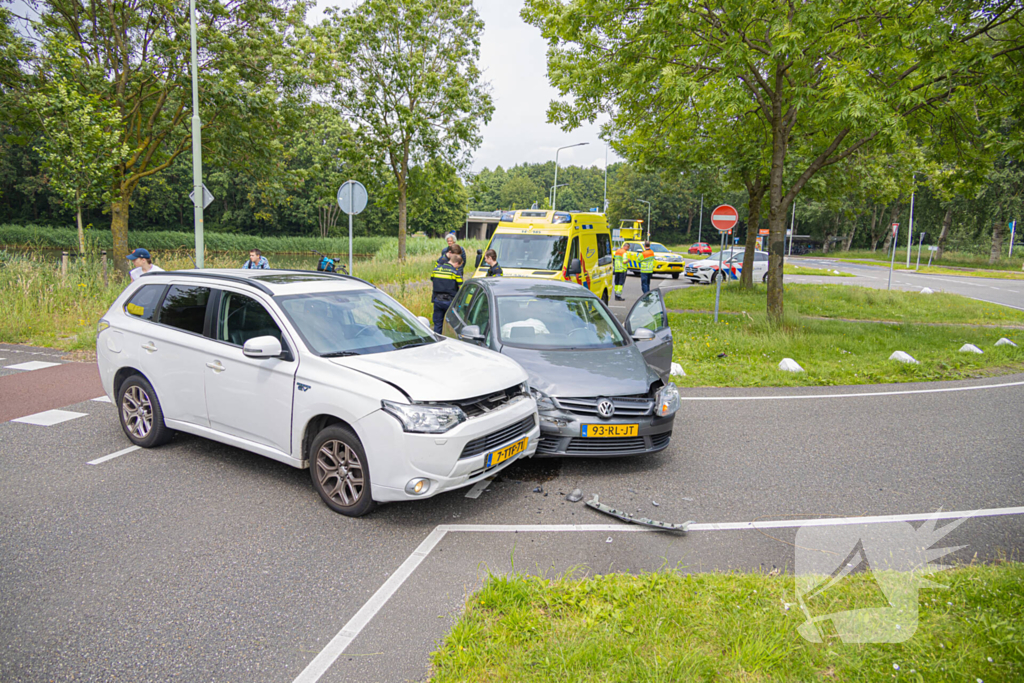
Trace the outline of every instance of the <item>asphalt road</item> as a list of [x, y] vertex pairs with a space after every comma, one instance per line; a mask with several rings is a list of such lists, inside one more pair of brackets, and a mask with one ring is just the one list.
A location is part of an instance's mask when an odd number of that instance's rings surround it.
[[[1024, 375], [964, 382], [855, 388], [707, 389], [688, 392], [669, 449], [655, 456], [614, 460], [533, 460], [515, 464], [474, 499], [461, 490], [416, 503], [384, 505], [367, 518], [349, 519], [328, 511], [311, 488], [308, 472], [185, 434], [155, 450], [133, 450], [96, 464], [88, 464], [131, 446], [119, 428], [114, 405], [95, 401], [50, 405], [78, 415], [48, 427], [11, 421], [0, 426], [0, 681], [402, 681], [428, 678], [428, 657], [487, 574], [520, 571], [554, 576], [573, 568], [588, 573], [653, 570], [793, 570], [795, 528], [731, 529], [723, 524], [1024, 507], [1021, 407], [1024, 403]], [[952, 561], [1019, 558], [1024, 544], [1024, 515], [984, 513], [962, 524], [939, 544], [959, 547]], [[563, 496], [577, 487], [611, 505], [669, 522], [694, 520], [701, 526], [686, 535], [670, 535], [621, 524]], [[0, 405], [18, 400], [8, 388], [43, 370], [5, 370], [0, 377]], [[322, 655], [339, 633], [348, 646], [335, 658]], [[48, 350], [0, 346], [0, 358], [12, 349], [26, 356]], [[688, 285], [660, 277], [653, 284], [665, 289]], [[628, 278], [627, 293], [639, 294], [639, 278]], [[379, 591], [392, 581], [396, 589], [385, 601]], [[322, 673], [306, 667], [323, 661]]]

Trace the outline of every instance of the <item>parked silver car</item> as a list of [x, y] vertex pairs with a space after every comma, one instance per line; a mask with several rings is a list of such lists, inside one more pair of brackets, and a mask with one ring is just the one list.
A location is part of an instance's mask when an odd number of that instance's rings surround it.
[[654, 289], [636, 301], [623, 327], [601, 300], [586, 288], [573, 283], [522, 278], [476, 278], [464, 284], [446, 315], [443, 334], [498, 351], [515, 360], [527, 371], [540, 416], [541, 436], [536, 456], [570, 456], [603, 457], [654, 453], [667, 447], [671, 438], [674, 415], [680, 404], [677, 387], [669, 381], [673, 338], [660, 292]]

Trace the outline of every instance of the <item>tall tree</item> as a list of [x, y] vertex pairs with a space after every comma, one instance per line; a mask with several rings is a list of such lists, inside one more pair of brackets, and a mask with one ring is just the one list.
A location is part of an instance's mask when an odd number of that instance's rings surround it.
[[481, 143], [480, 126], [490, 120], [494, 108], [478, 67], [480, 36], [483, 25], [470, 0], [365, 0], [351, 10], [328, 10], [329, 16], [318, 28], [321, 78], [329, 85], [334, 104], [350, 118], [357, 140], [367, 149], [375, 150], [385, 158], [395, 180], [398, 197], [399, 260], [405, 259], [410, 167], [437, 160], [460, 170], [468, 163], [468, 154]]
[[[617, 140], [638, 129], [656, 138], [681, 117], [700, 114], [706, 124], [727, 129], [743, 111], [755, 115], [764, 128], [770, 165], [767, 189], [770, 261], [767, 309], [772, 322], [783, 320], [783, 253], [786, 210], [808, 181], [825, 167], [844, 161], [871, 143], [899, 147], [961, 88], [974, 86], [1004, 71], [985, 67], [1022, 49], [1020, 40], [1004, 42], [1000, 30], [1020, 19], [1024, 8], [1018, 0], [921, 0], [810, 0], [800, 3], [758, 0], [527, 0], [523, 18], [539, 27], [549, 42], [549, 76], [557, 89], [572, 99], [552, 103], [548, 118], [570, 129], [607, 111], [613, 118], [606, 130]], [[792, 151], [799, 151], [800, 161], [789, 166]]]
[[[131, 155], [114, 169], [111, 185], [111, 228], [115, 253], [128, 253], [129, 210], [139, 183], [168, 168], [191, 144], [191, 106], [189, 6], [185, 0], [41, 0], [33, 31], [55, 45], [63, 41], [74, 46], [73, 55], [83, 66], [79, 90], [84, 94], [94, 94], [119, 116], [120, 141], [131, 149]], [[248, 133], [259, 143], [250, 147], [255, 160], [271, 159], [275, 146], [269, 143], [279, 134], [281, 104], [304, 95], [299, 61], [291, 49], [290, 33], [302, 23], [307, 5], [305, 0], [199, 0], [197, 4], [201, 116], [204, 128], [204, 148], [217, 153], [219, 133], [229, 128], [231, 137]], [[118, 267], [127, 267], [123, 260], [114, 260]]]
[[74, 45], [48, 45], [53, 79], [40, 88], [30, 99], [31, 108], [38, 118], [43, 134], [40, 145], [36, 149], [42, 159], [42, 167], [48, 174], [50, 186], [61, 198], [65, 206], [76, 211], [79, 251], [84, 252], [86, 248], [81, 208], [109, 199], [110, 181], [113, 169], [130, 157], [130, 149], [122, 142], [118, 127], [121, 120], [96, 93], [82, 94], [78, 88], [80, 65], [72, 55]]

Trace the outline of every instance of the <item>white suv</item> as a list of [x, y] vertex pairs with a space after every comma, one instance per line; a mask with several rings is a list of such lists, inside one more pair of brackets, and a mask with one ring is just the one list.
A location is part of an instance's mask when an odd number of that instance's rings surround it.
[[106, 393], [117, 406], [123, 428], [131, 442], [147, 448], [166, 442], [175, 429], [239, 447], [299, 468], [310, 467], [313, 486], [331, 509], [353, 517], [367, 513], [379, 502], [424, 498], [475, 482], [536, 451], [539, 434], [536, 405], [530, 393], [525, 372], [517, 363], [495, 352], [433, 335], [427, 324], [368, 282], [339, 274], [272, 270], [193, 270], [149, 273], [126, 288], [98, 325], [97, 361]]

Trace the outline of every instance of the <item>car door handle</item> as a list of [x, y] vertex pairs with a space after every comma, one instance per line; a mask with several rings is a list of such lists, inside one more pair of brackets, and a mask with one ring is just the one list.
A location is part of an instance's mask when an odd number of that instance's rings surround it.
[[226, 369], [219, 361], [210, 362], [206, 363], [206, 366], [216, 372], [222, 372]]
[[148, 352], [157, 352], [157, 347], [152, 342], [148, 342], [141, 347]]

